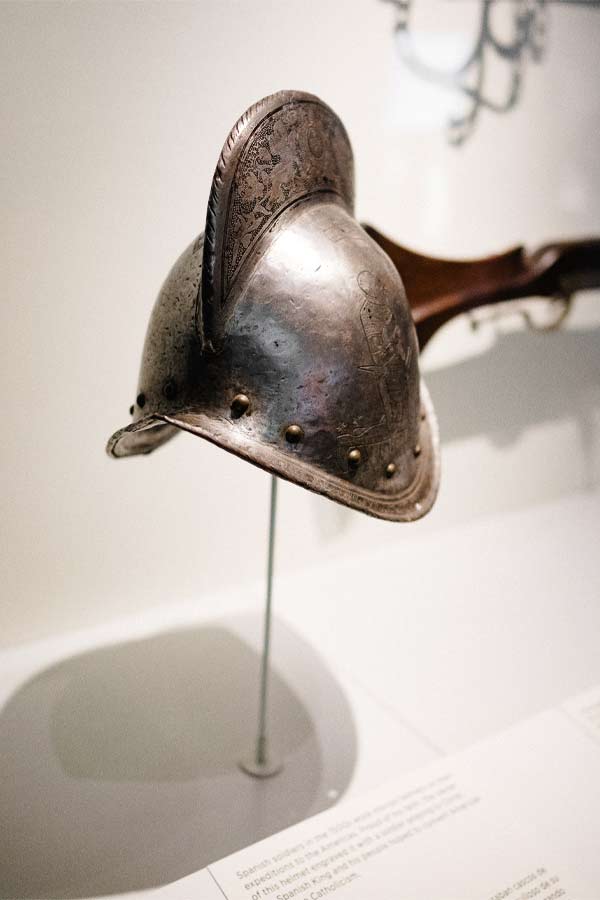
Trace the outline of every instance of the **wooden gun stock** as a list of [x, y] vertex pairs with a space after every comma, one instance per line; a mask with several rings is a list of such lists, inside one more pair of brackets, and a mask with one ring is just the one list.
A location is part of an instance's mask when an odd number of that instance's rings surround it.
[[398, 245], [367, 224], [365, 230], [389, 256], [401, 275], [413, 314], [421, 350], [441, 326], [457, 315], [485, 306], [506, 301], [534, 297], [561, 298], [567, 301], [577, 290], [600, 287], [600, 239], [588, 239], [548, 244], [529, 254], [521, 245], [496, 256], [467, 261], [447, 260], [425, 256]]

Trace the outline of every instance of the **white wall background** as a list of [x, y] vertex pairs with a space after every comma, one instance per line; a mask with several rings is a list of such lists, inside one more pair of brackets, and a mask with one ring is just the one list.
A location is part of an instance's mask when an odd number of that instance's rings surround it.
[[[9, 644], [195, 596], [200, 607], [210, 595], [263, 577], [268, 495], [266, 474], [186, 434], [148, 458], [111, 462], [102, 450], [110, 432], [128, 421], [146, 323], [155, 295], [172, 262], [203, 225], [212, 172], [227, 131], [248, 105], [276, 89], [293, 87], [318, 93], [339, 113], [349, 132], [356, 154], [358, 215], [398, 240], [426, 252], [467, 256], [497, 251], [509, 244], [600, 233], [600, 101], [598, 83], [600, 10], [575, 4], [550, 5], [545, 61], [526, 68], [520, 105], [504, 117], [484, 113], [472, 139], [461, 150], [448, 145], [444, 128], [449, 97], [422, 84], [399, 63], [393, 36], [394, 10], [379, 0], [204, 1], [193, 3], [1, 3], [2, 227], [2, 550], [0, 643]], [[399, 579], [414, 586], [420, 575], [411, 564], [411, 542], [435, 531], [597, 487], [600, 480], [600, 294], [581, 295], [567, 330], [550, 336], [524, 332], [515, 318], [499, 332], [490, 325], [473, 335], [465, 322], [456, 322], [435, 340], [423, 359], [443, 435], [443, 478], [439, 502], [427, 519], [410, 527], [377, 522], [286, 484], [281, 491], [277, 567], [281, 573], [382, 548], [397, 556]], [[450, 48], [469, 40], [478, 15], [475, 0], [420, 0], [426, 47]], [[498, 547], [473, 547], [473, 581], [483, 578]], [[507, 3], [498, 5], [498, 29], [506, 28]], [[373, 582], [374, 594], [390, 586]]]

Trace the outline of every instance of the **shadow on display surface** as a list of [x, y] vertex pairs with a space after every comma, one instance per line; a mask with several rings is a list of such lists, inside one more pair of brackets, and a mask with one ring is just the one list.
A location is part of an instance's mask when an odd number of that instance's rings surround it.
[[165, 633], [85, 652], [44, 669], [12, 695], [0, 714], [0, 806], [3, 815], [0, 836], [0, 895], [4, 898], [66, 898], [125, 892], [166, 884], [332, 805], [347, 788], [354, 769], [357, 751], [355, 726], [349, 704], [339, 685], [312, 648], [289, 628], [275, 621], [270, 716], [273, 749], [286, 761], [284, 771], [273, 779], [256, 780], [240, 772], [237, 762], [249, 752], [255, 739], [260, 630], [260, 617], [237, 617], [210, 625]]
[[[523, 432], [543, 422], [576, 419], [584, 440], [592, 427], [600, 395], [600, 327], [586, 330], [563, 330], [539, 333], [528, 331], [498, 335], [492, 347], [482, 354], [424, 374], [433, 399], [444, 444], [480, 435], [486, 435], [501, 445], [515, 439]], [[518, 376], [526, 372], [526, 380]]]

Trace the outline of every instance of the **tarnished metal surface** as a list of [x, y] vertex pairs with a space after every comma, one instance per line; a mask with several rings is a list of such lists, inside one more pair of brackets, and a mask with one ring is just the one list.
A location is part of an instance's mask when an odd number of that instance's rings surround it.
[[181, 428], [205, 438], [275, 474], [364, 512], [386, 519], [410, 521], [426, 513], [435, 499], [439, 476], [436, 424], [424, 388], [420, 391], [416, 334], [400, 277], [390, 259], [353, 219], [352, 153], [344, 127], [332, 111], [313, 96], [297, 92], [280, 92], [255, 105], [237, 122], [224, 147], [213, 180], [205, 232], [183, 253], [163, 286], [150, 320], [132, 424], [113, 435], [107, 448], [114, 457], [151, 451]]

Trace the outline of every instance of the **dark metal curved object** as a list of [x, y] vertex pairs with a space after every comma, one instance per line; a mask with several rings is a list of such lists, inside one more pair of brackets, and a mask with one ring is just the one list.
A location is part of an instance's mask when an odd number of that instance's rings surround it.
[[362, 229], [353, 216], [353, 164], [351, 147], [343, 125], [332, 110], [312, 95], [285, 90], [262, 100], [241, 117], [226, 141], [213, 179], [205, 232], [180, 256], [161, 291], [148, 327], [133, 422], [110, 438], [107, 450], [113, 457], [149, 452], [181, 429], [199, 435], [269, 471], [360, 511], [393, 521], [409, 521], [424, 515], [434, 503], [439, 481], [439, 457], [435, 419], [426, 392], [419, 382], [417, 337], [402, 282], [391, 260]]

